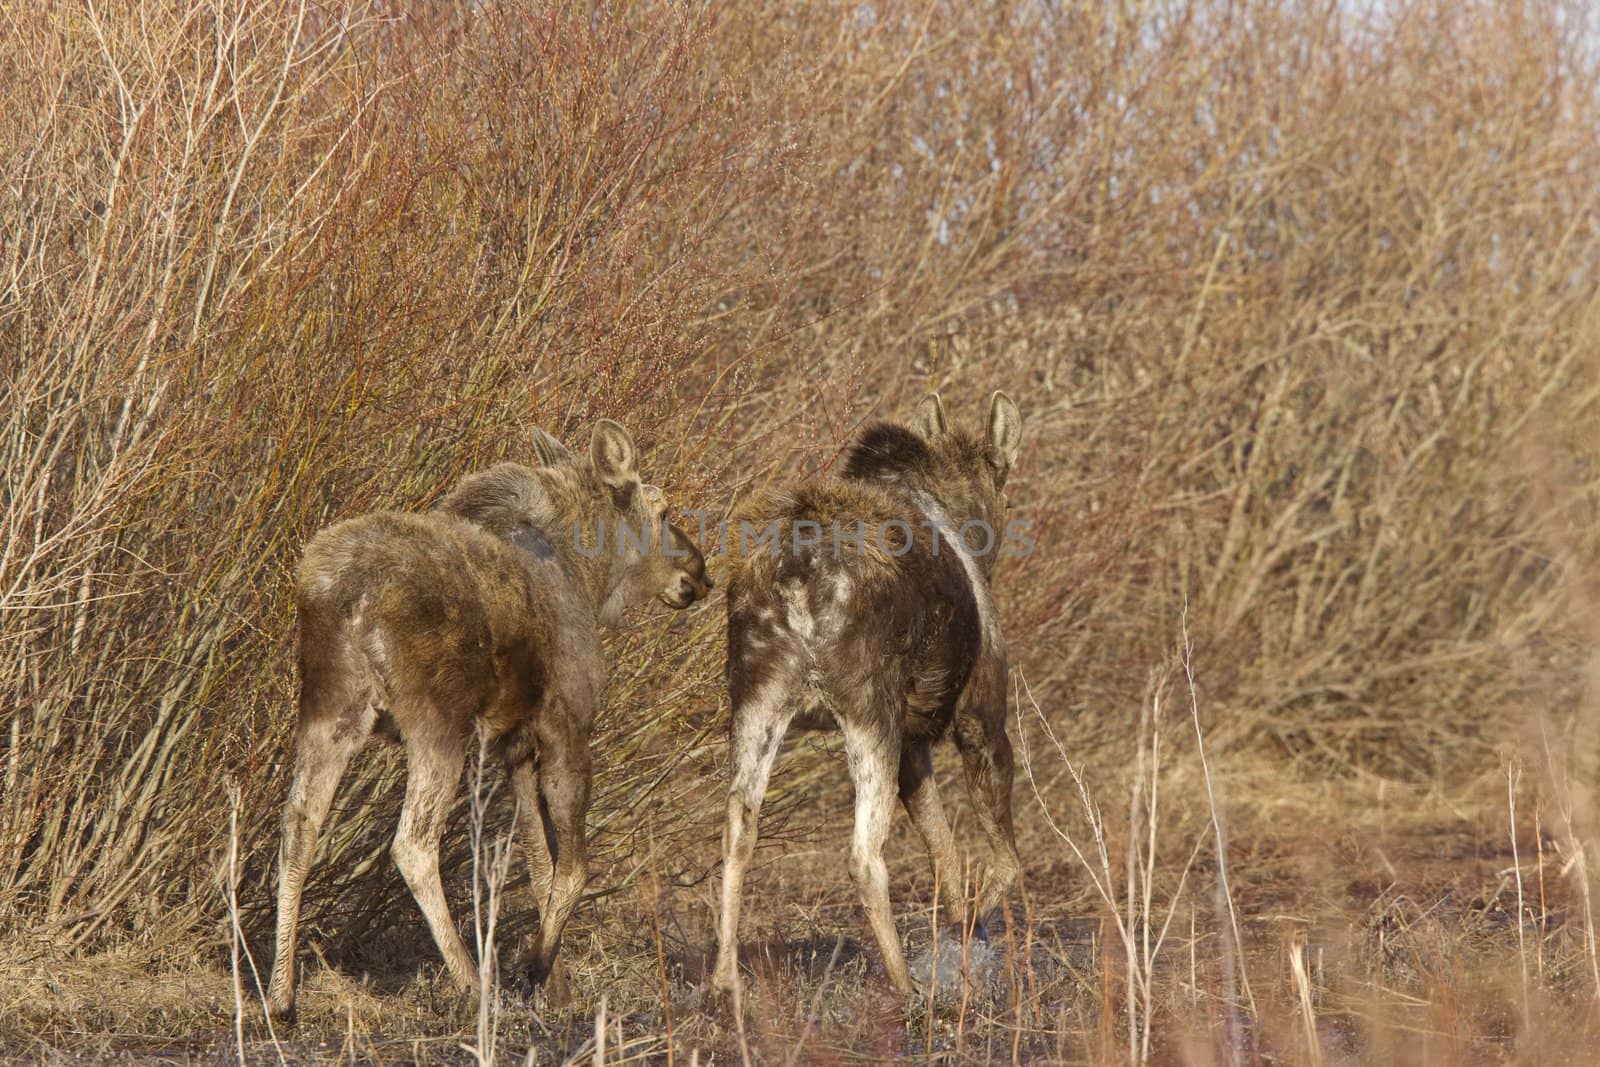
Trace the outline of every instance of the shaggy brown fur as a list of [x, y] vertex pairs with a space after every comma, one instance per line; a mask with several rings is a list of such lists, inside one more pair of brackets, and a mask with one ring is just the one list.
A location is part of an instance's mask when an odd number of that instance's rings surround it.
[[[999, 905], [1020, 872], [1011, 826], [1012, 751], [1006, 733], [1006, 657], [988, 585], [1005, 523], [1004, 485], [1020, 440], [1020, 414], [1005, 393], [995, 393], [983, 436], [948, 428], [937, 395], [919, 404], [913, 428], [887, 423], [868, 427], [848, 453], [841, 481], [767, 495], [746, 508], [730, 526], [728, 646], [732, 774], [724, 846], [725, 862], [715, 987], [738, 998], [737, 923], [743, 877], [757, 841], [757, 818], [773, 761], [789, 724], [841, 730], [856, 794], [856, 822], [849, 866], [892, 981], [904, 993], [913, 988], [892, 918], [882, 851], [896, 794], [926, 843], [949, 914], [961, 914], [955, 845], [932, 774], [931, 743], [951, 735], [963, 757], [969, 791], [994, 855], [979, 902], [979, 917]], [[770, 545], [752, 538], [774, 530]]]
[[633, 443], [620, 425], [604, 420], [594, 430], [589, 460], [579, 461], [546, 434], [535, 438], [542, 469], [507, 463], [469, 476], [430, 514], [375, 513], [339, 523], [318, 533], [308, 545], [297, 575], [301, 692], [296, 764], [283, 821], [276, 960], [269, 990], [269, 1008], [282, 1018], [293, 1015], [295, 942], [301, 891], [338, 781], [351, 758], [379, 724], [407, 747], [408, 788], [392, 852], [457, 983], [467, 991], [477, 986], [477, 969], [449, 915], [437, 863], [440, 833], [475, 734], [481, 734], [508, 768], [542, 922], [527, 970], [535, 983], [550, 974], [562, 930], [586, 879], [584, 824], [590, 788], [589, 730], [607, 679], [597, 628], [652, 595], [679, 609], [705, 596], [711, 585], [702, 556], [685, 534], [665, 524], [663, 495], [637, 478]]

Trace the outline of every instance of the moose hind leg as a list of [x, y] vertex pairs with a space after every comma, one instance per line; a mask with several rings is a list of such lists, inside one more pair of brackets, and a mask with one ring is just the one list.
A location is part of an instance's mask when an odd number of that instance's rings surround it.
[[863, 724], [841, 716], [844, 745], [855, 790], [855, 822], [849, 868], [892, 983], [901, 994], [911, 994], [914, 989], [894, 921], [888, 890], [887, 868], [882, 855], [890, 823], [896, 791], [898, 740], [885, 737], [879, 724]]
[[434, 735], [407, 741], [408, 770], [406, 795], [391, 853], [418, 904], [455, 983], [467, 993], [478, 989], [477, 968], [450, 916], [439, 870], [439, 843], [450, 804], [458, 788], [465, 757], [465, 747], [461, 740]]
[[267, 1008], [276, 1018], [293, 1019], [295, 1012], [295, 960], [299, 914], [303, 889], [318, 847], [320, 834], [338, 785], [351, 758], [369, 736], [375, 716], [364, 695], [347, 690], [331, 693], [312, 687], [302, 693], [302, 713], [297, 733], [295, 766], [282, 822], [275, 957], [267, 995]]
[[732, 996], [736, 1010], [741, 993], [738, 969], [738, 923], [743, 882], [757, 843], [759, 815], [770, 774], [794, 710], [790, 700], [791, 690], [798, 680], [798, 669], [791, 661], [772, 664], [771, 673], [760, 685], [748, 686], [741, 680], [748, 670], [735, 675], [730, 741], [731, 777], [723, 842], [724, 863], [718, 931], [718, 949], [711, 987]]

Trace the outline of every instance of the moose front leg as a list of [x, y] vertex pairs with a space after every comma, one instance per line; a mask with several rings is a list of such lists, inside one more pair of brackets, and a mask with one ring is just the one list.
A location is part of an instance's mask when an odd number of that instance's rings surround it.
[[557, 965], [561, 936], [586, 884], [586, 822], [592, 771], [587, 735], [587, 731], [555, 729], [541, 739], [541, 762], [536, 785], [554, 830], [555, 848], [549, 885], [542, 907], [536, 944], [526, 966], [527, 978], [536, 986], [552, 978], [552, 995], [559, 1000], [564, 994]]
[[954, 835], [943, 809], [933, 767], [929, 741], [924, 740], [907, 742], [901, 752], [898, 777], [900, 799], [927, 850], [938, 893], [938, 902], [945, 910], [945, 921], [962, 924], [964, 894]]
[[1007, 731], [1003, 665], [994, 672], [999, 681], [979, 692], [987, 699], [977, 699], [958, 711], [953, 734], [964, 764], [966, 784], [979, 824], [990, 846], [991, 862], [985, 874], [979, 902], [979, 923], [991, 919], [1003, 906], [1007, 896], [1021, 876], [1021, 864], [1015, 840], [1012, 809], [1014, 758]]
[[550, 894], [554, 869], [546, 819], [540, 797], [537, 772], [533, 759], [529, 758], [518, 762], [511, 770], [511, 779], [517, 804], [517, 828], [529, 866], [532, 895], [536, 907], [543, 908]]

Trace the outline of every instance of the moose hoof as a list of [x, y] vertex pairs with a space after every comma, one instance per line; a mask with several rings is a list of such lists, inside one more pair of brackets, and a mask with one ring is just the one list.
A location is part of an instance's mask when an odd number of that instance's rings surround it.
[[546, 1004], [553, 1008], [562, 1008], [568, 1005], [571, 999], [564, 968], [559, 958], [552, 963], [547, 963], [535, 956], [531, 956], [518, 964], [513, 972], [514, 978], [512, 984], [526, 998], [531, 998], [538, 991], [543, 991]]
[[702, 988], [706, 999], [712, 1008], [730, 1015], [734, 1014], [740, 1002], [742, 990], [741, 980], [737, 972], [727, 974], [720, 972], [713, 973]]
[[505, 983], [508, 988], [527, 998], [532, 996], [545, 982], [548, 977], [548, 968], [531, 955], [520, 960], [507, 971]]
[[289, 1026], [294, 1026], [298, 1022], [297, 1004], [292, 1000], [285, 1003], [273, 998], [269, 998], [267, 1006], [267, 1014], [274, 1023]]

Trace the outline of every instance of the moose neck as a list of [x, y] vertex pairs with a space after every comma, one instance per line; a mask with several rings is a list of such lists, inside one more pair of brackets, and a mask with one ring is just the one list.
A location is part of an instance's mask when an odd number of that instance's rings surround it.
[[599, 623], [607, 627], [614, 627], [627, 606], [623, 535], [614, 509], [587, 504], [567, 509], [561, 517], [556, 550], [563, 568], [579, 588]]
[[924, 490], [916, 490], [911, 497], [933, 528], [933, 533], [959, 560], [977, 605], [983, 647], [988, 648], [994, 644], [997, 632], [997, 615], [989, 585], [989, 574], [967, 548], [962, 531], [939, 501]]

